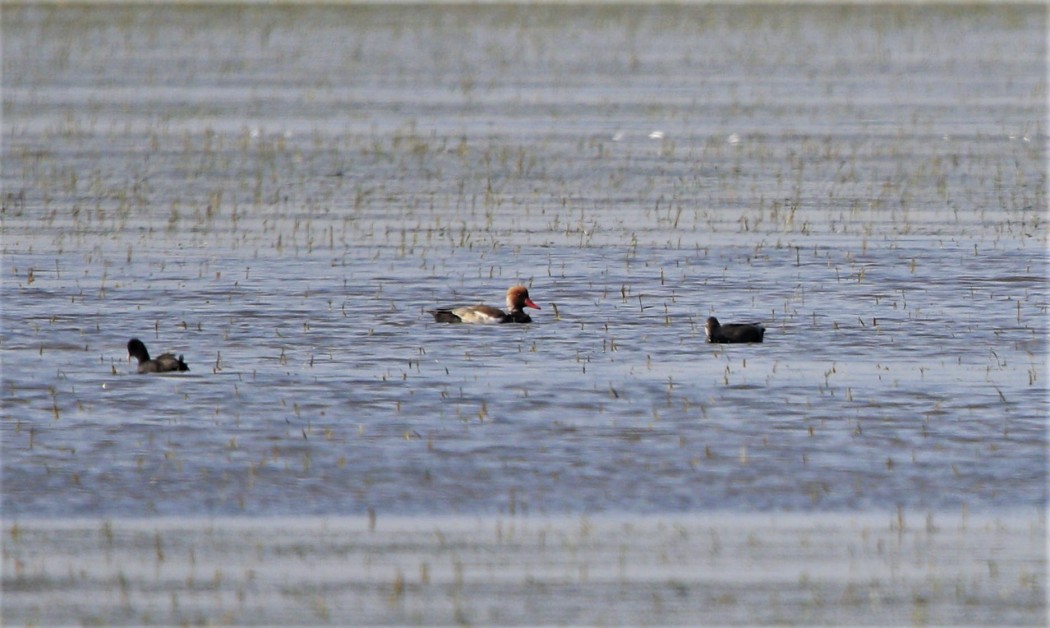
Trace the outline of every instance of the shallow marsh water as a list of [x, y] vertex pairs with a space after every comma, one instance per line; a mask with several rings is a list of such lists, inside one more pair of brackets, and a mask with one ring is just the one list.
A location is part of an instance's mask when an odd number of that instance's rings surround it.
[[468, 517], [290, 518], [270, 517], [85, 520], [76, 518], [27, 522], [4, 531], [5, 569], [5, 618], [9, 624], [202, 624], [218, 622], [240, 625], [652, 625], [1045, 625], [1045, 556], [1031, 551], [1045, 539], [1045, 520], [1028, 522], [979, 516], [892, 517], [822, 513], [745, 515], [709, 514], [650, 517]]
[[[1047, 283], [1045, 11], [1037, 7], [871, 8], [644, 7], [60, 8], [3, 7], [3, 511], [5, 517], [190, 515], [529, 514], [628, 512], [1040, 509], [1046, 505]], [[542, 308], [531, 327], [437, 326], [425, 312], [433, 306], [501, 300], [507, 285], [524, 281]], [[133, 335], [158, 352], [182, 352], [193, 371], [177, 376], [137, 377], [123, 349]], [[767, 324], [766, 344], [728, 347], [705, 345], [702, 326], [708, 315]]]
[[[826, 623], [1046, 623], [1047, 379], [1046, 10], [1038, 6], [840, 7], [37, 7], [3, 4], [2, 309], [0, 336], [4, 622], [9, 624], [144, 623]], [[542, 307], [531, 326], [472, 327], [434, 324], [426, 309], [482, 300], [495, 304], [519, 281]], [[158, 352], [183, 353], [193, 370], [183, 375], [136, 376], [123, 348], [133, 335]], [[764, 345], [705, 345], [702, 324], [711, 315], [766, 324]]]

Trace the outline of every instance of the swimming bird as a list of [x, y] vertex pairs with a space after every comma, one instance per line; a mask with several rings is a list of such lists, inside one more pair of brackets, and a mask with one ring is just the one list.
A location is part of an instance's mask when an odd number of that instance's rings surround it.
[[716, 317], [708, 317], [706, 324], [706, 335], [709, 343], [763, 343], [765, 328], [759, 324], [729, 324], [721, 325]]
[[438, 309], [430, 311], [437, 322], [450, 323], [531, 323], [531, 317], [522, 310], [527, 307], [539, 310], [542, 309], [530, 299], [527, 288], [522, 285], [516, 285], [508, 289], [506, 297], [508, 312], [503, 311], [495, 307], [484, 305], [480, 305]]
[[135, 337], [129, 341], [127, 346], [129, 358], [133, 357], [138, 360], [138, 373], [157, 373], [177, 371], [190, 371], [181, 354], [176, 358], [173, 354], [165, 353], [151, 360], [145, 344]]

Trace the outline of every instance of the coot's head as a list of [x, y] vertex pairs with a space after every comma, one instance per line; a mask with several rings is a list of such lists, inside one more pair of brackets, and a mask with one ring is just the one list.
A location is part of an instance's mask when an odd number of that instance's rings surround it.
[[714, 332], [716, 332], [720, 328], [720, 324], [716, 317], [711, 316], [707, 319], [705, 328], [707, 336], [710, 338]]
[[129, 357], [133, 357], [139, 362], [149, 361], [150, 357], [147, 349], [143, 342], [136, 338], [133, 338], [128, 342], [127, 347]]

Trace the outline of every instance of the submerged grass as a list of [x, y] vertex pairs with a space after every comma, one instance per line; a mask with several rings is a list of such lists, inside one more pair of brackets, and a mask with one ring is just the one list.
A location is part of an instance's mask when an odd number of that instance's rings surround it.
[[[1000, 505], [1018, 463], [1038, 467], [1045, 384], [1046, 315], [1045, 30], [1045, 13], [1034, 7], [773, 9], [749, 7], [411, 7], [109, 7], [94, 9], [4, 6], [4, 407], [16, 423], [5, 440], [5, 470], [32, 474], [31, 488], [60, 474], [59, 509], [106, 508], [106, 486], [118, 485], [121, 512], [226, 512], [411, 510], [434, 499], [448, 509], [549, 512], [574, 508], [855, 507], [890, 498]], [[527, 283], [545, 308], [528, 330], [434, 330], [425, 320], [433, 301], [477, 299], [510, 280]], [[127, 378], [120, 351], [128, 336], [153, 328], [153, 337], [193, 356], [191, 378]], [[712, 313], [763, 319], [771, 330], [764, 351], [703, 345], [703, 320]], [[398, 608], [412, 598], [411, 567], [403, 565], [379, 585]], [[50, 508], [16, 479], [4, 499], [21, 513]], [[324, 595], [300, 591], [299, 601], [323, 619], [339, 611]], [[991, 480], [975, 472], [972, 444], [987, 440]], [[212, 487], [216, 496], [203, 506], [180, 486]], [[144, 429], [127, 446], [106, 429]], [[987, 66], [1004, 68], [977, 85], [970, 75]], [[1018, 500], [1046, 492], [1030, 477]]]

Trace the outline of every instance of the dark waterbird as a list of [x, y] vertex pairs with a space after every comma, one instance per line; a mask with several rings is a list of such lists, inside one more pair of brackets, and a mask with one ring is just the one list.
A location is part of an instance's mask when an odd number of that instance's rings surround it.
[[709, 343], [763, 343], [765, 328], [759, 324], [727, 324], [723, 325], [714, 317], [708, 317], [706, 325], [706, 335]]
[[129, 358], [134, 357], [138, 362], [138, 373], [182, 372], [190, 370], [180, 354], [177, 359], [173, 354], [167, 353], [161, 354], [157, 358], [151, 359], [145, 344], [136, 337], [129, 341], [127, 346]]
[[526, 307], [538, 309], [542, 309], [530, 299], [527, 288], [521, 284], [508, 289], [506, 299], [508, 312], [504, 312], [496, 307], [480, 305], [440, 309], [430, 311], [437, 322], [450, 323], [531, 323], [531, 317], [522, 310]]

